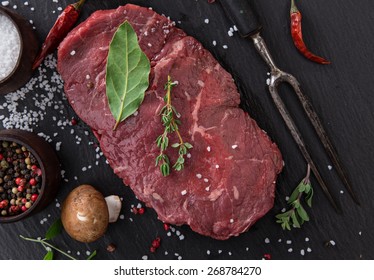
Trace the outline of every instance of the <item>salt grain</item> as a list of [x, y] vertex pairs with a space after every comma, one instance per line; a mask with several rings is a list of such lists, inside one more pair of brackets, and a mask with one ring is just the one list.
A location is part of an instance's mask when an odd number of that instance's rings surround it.
[[[4, 6], [8, 6], [9, 5], [9, 1], [3, 1], [0, 3]], [[1, 25], [0, 24], [0, 26], [1, 26]]]
[[221, 46], [224, 48], [222, 49], [228, 49], [228, 46], [226, 45]]
[[305, 250], [303, 248], [300, 252], [300, 253], [303, 257], [305, 254]]
[[207, 24], [209, 24], [209, 19], [205, 19], [204, 22]]
[[[1, 36], [0, 45], [0, 54], [1, 52], [0, 61], [0, 81], [4, 79], [11, 74], [13, 70], [16, 66], [17, 62], [21, 49], [21, 39], [17, 31], [16, 27], [13, 23], [8, 17], [1, 13], [0, 14], [0, 32]], [[9, 1], [3, 1], [1, 5], [6, 6], [9, 4]]]
[[328, 167], [328, 170], [332, 170], [332, 166], [330, 165], [326, 166]]
[[74, 50], [70, 52], [70, 55], [73, 56], [76, 54], [76, 51]]
[[269, 238], [265, 238], [265, 240], [264, 240], [266, 244], [269, 244], [270, 243], [270, 239]]
[[211, 147], [209, 145], [207, 148], [208, 153], [209, 152], [211, 151]]
[[199, 179], [203, 178], [202, 177], [202, 175], [200, 174], [196, 174], [196, 177]]
[[184, 189], [181, 193], [182, 196], [186, 195], [187, 193], [186, 189], [185, 191]]
[[307, 249], [307, 253], [308, 251], [309, 253], [313, 251], [312, 250], [309, 246]]
[[216, 166], [215, 164], [215, 168], [218, 169], [219, 167], [218, 163]]
[[232, 149], [235, 149], [239, 146], [235, 144], [236, 145], [232, 145]]
[[289, 252], [291, 253], [293, 250], [292, 248], [289, 248], [288, 251]]
[[142, 260], [147, 260], [148, 258], [147, 254], [146, 256], [145, 254], [143, 257], [142, 255]]
[[204, 182], [208, 183], [210, 181], [206, 178], [204, 178]]

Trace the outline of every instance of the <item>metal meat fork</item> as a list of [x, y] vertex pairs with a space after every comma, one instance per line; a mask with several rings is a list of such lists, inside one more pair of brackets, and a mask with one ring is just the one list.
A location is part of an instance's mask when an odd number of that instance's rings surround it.
[[282, 83], [288, 83], [294, 90], [297, 96], [322, 143], [333, 164], [335, 167], [339, 176], [355, 202], [359, 204], [358, 199], [353, 190], [347, 175], [338, 157], [334, 147], [329, 139], [325, 130], [320, 120], [306, 95], [302, 93], [299, 83], [294, 76], [281, 70], [276, 66], [263, 38], [259, 35], [262, 28], [257, 19], [256, 13], [251, 9], [250, 4], [251, 0], [219, 0], [227, 14], [236, 25], [242, 37], [251, 37], [258, 52], [270, 68], [270, 76], [269, 91], [274, 102], [306, 161], [310, 166], [319, 184], [330, 202], [337, 212], [341, 212], [341, 208], [336, 201], [321, 176], [307, 149], [300, 132], [289, 113], [277, 90], [278, 86]]

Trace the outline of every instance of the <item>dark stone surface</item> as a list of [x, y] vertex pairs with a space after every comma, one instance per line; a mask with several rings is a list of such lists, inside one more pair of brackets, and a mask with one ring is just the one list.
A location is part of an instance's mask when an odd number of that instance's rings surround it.
[[[61, 148], [58, 152], [65, 179], [56, 201], [40, 213], [20, 222], [0, 225], [0, 259], [40, 259], [46, 254], [42, 246], [21, 240], [19, 234], [32, 237], [43, 236], [51, 223], [59, 217], [60, 209], [55, 203], [61, 203], [71, 189], [79, 184], [88, 183], [97, 187], [104, 195], [117, 194], [123, 197], [123, 218], [111, 225], [103, 238], [91, 244], [85, 244], [74, 241], [65, 232], [50, 242], [66, 251], [70, 250], [75, 257], [83, 259], [88, 251], [98, 250], [97, 259], [141, 259], [145, 254], [150, 259], [177, 259], [179, 255], [184, 259], [260, 259], [267, 253], [274, 259], [374, 259], [373, 217], [374, 208], [372, 183], [374, 179], [372, 170], [374, 151], [372, 145], [374, 134], [373, 109], [374, 98], [371, 92], [373, 87], [372, 70], [374, 66], [372, 55], [374, 37], [370, 35], [374, 20], [371, 10], [373, 1], [362, 0], [359, 5], [353, 0], [342, 1], [332, 0], [299, 1], [299, 7], [303, 14], [303, 25], [305, 41], [312, 51], [331, 60], [332, 64], [328, 66], [319, 65], [307, 60], [299, 54], [293, 45], [289, 30], [289, 2], [269, 0], [255, 1], [264, 27], [262, 33], [279, 67], [295, 75], [299, 80], [304, 91], [310, 98], [325, 126], [349, 174], [362, 206], [356, 206], [333, 171], [328, 169], [329, 161], [289, 88], [285, 86], [281, 88], [282, 95], [300, 126], [324, 178], [343, 207], [343, 214], [337, 215], [312, 177], [312, 181], [315, 191], [314, 206], [309, 212], [311, 219], [301, 230], [283, 231], [273, 218], [286, 204], [285, 198], [303, 177], [306, 169], [305, 163], [273, 104], [266, 87], [268, 69], [256, 52], [251, 41], [241, 38], [236, 31], [233, 37], [228, 36], [228, 29], [234, 25], [226, 18], [218, 2], [210, 5], [207, 0], [138, 0], [131, 3], [152, 7], [156, 11], [171, 17], [179, 27], [199, 40], [233, 76], [242, 94], [243, 105], [278, 145], [284, 156], [285, 168], [278, 181], [274, 208], [248, 232], [226, 241], [218, 241], [198, 235], [185, 226], [175, 228], [185, 237], [181, 241], [175, 232], [169, 237], [152, 209], [147, 209], [144, 215], [135, 215], [130, 212], [131, 205], [137, 206], [138, 202], [129, 188], [125, 187], [105, 163], [105, 159], [100, 157], [96, 166], [96, 157], [94, 137], [81, 121], [75, 126], [67, 125], [63, 130], [57, 124], [59, 119], [68, 120], [76, 116], [62, 95], [61, 89], [50, 89], [35, 85], [18, 104], [16, 110], [23, 113], [23, 106], [27, 106], [26, 111], [34, 108], [35, 102], [50, 92], [55, 92], [51, 102], [60, 106], [57, 110], [53, 106], [47, 107], [46, 116], [30, 126], [37, 133], [42, 132], [51, 137], [52, 146], [61, 141]], [[29, 0], [26, 7], [23, 0], [10, 0], [10, 8], [17, 4], [16, 12], [33, 21], [39, 40], [43, 40], [60, 12], [56, 9], [74, 1], [58, 2]], [[86, 1], [81, 21], [95, 10], [114, 8], [129, 1]], [[161, 236], [161, 247], [153, 254], [148, 251], [155, 236]], [[11, 108], [2, 106], [0, 112], [4, 116], [0, 125], [4, 127]], [[49, 80], [53, 80], [54, 67], [44, 67]], [[112, 253], [105, 251], [109, 243], [116, 243], [117, 249]], [[10, 102], [11, 95], [0, 96], [0, 104]], [[335, 246], [324, 246], [328, 240], [334, 240]], [[76, 144], [76, 136], [81, 138], [80, 144]], [[38, 69], [33, 78], [41, 75]], [[62, 255], [56, 253], [56, 258], [63, 259]], [[87, 171], [81, 169], [90, 166]]]

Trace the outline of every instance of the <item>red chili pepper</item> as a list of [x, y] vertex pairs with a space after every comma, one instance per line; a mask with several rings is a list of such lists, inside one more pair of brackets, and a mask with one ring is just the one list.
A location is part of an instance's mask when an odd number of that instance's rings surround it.
[[316, 55], [309, 51], [304, 42], [302, 34], [302, 26], [301, 22], [302, 20], [302, 16], [296, 5], [294, 0], [291, 0], [291, 8], [290, 12], [291, 20], [291, 33], [293, 40], [294, 44], [299, 51], [307, 58], [312, 61], [322, 64], [330, 64], [330, 61], [327, 60], [321, 57]]
[[77, 21], [80, 14], [81, 9], [85, 1], [86, 0], [81, 0], [73, 4], [68, 5], [64, 10], [58, 17], [55, 23], [46, 38], [33, 64], [32, 69], [35, 70], [39, 66], [46, 56], [54, 51], [72, 28]]

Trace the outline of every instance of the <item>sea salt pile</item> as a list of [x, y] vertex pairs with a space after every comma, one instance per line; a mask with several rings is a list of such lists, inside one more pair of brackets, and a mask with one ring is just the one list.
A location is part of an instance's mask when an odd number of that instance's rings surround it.
[[6, 78], [13, 70], [16, 66], [17, 61], [20, 53], [21, 47], [21, 40], [16, 28], [12, 21], [6, 16], [0, 12], [0, 81]]

